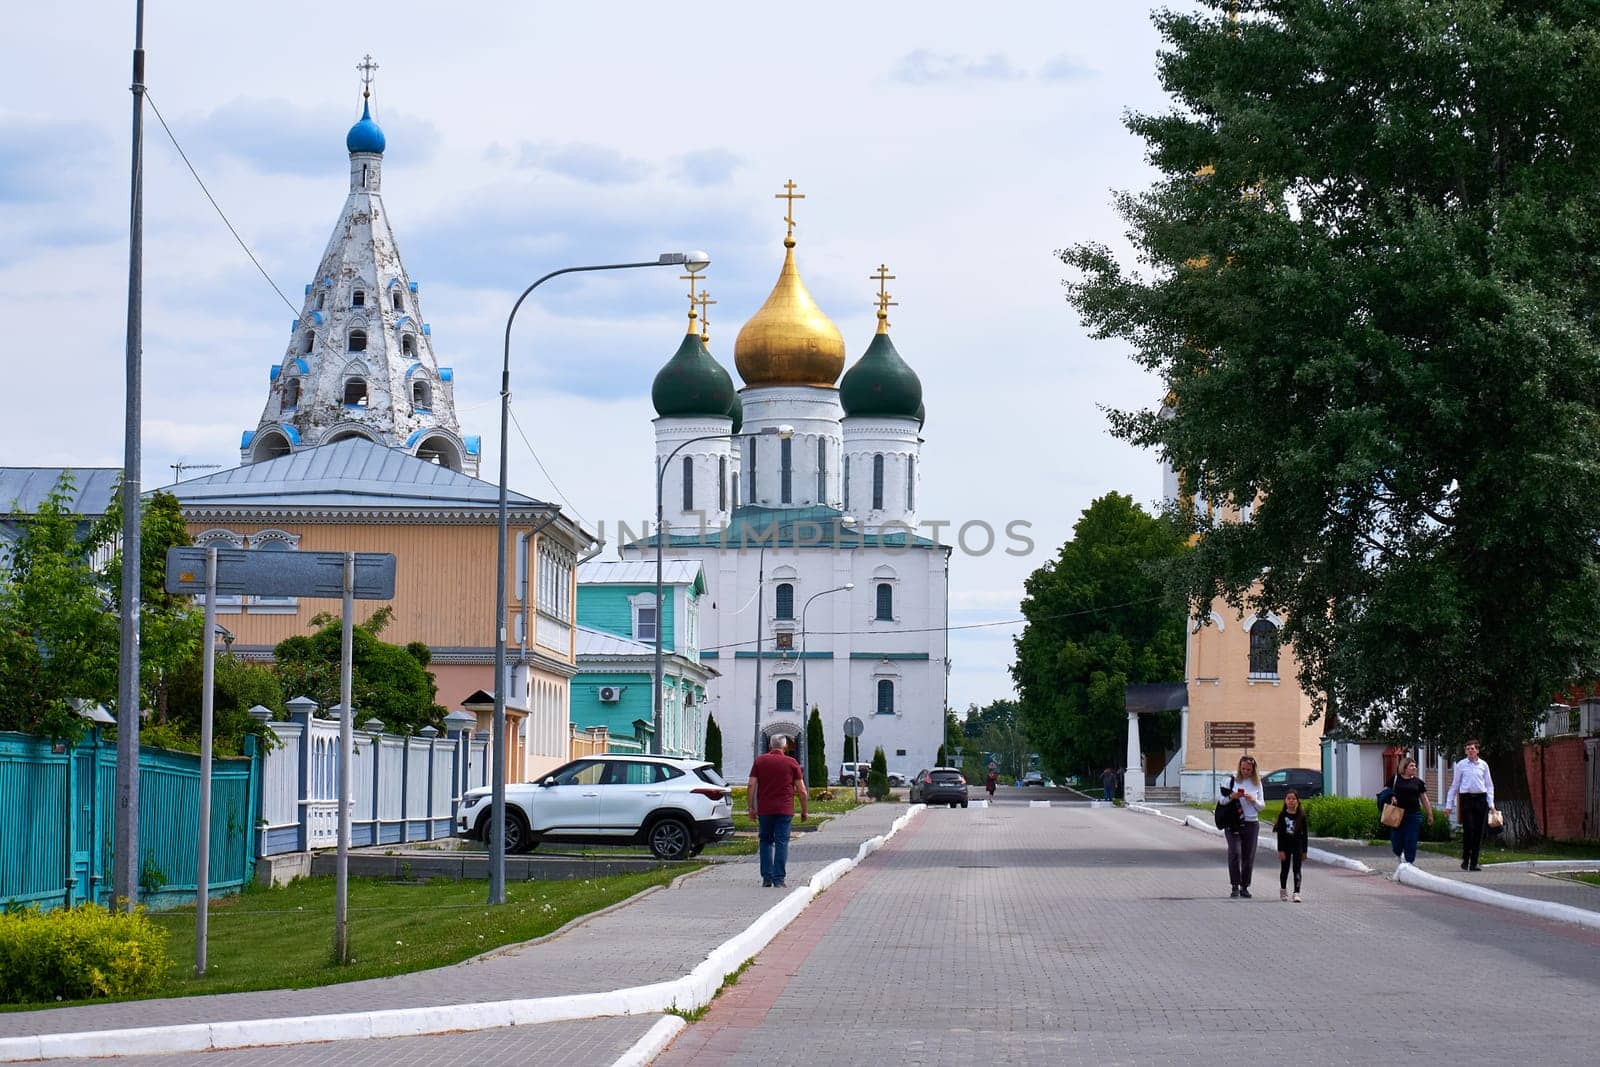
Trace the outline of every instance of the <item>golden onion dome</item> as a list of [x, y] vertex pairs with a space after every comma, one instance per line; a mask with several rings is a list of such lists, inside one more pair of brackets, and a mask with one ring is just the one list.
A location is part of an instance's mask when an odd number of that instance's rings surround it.
[[801, 278], [795, 262], [792, 213], [793, 199], [800, 199], [791, 181], [779, 197], [790, 200], [784, 262], [775, 286], [763, 305], [742, 327], [735, 342], [735, 365], [746, 386], [791, 385], [833, 387], [845, 365], [845, 345], [840, 331], [814, 301]]

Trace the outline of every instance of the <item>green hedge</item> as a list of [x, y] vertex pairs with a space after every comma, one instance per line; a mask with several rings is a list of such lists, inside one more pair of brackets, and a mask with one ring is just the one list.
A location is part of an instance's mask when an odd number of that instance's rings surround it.
[[[1387, 839], [1390, 831], [1381, 824], [1379, 808], [1374, 798], [1348, 797], [1318, 797], [1305, 801], [1309, 831], [1312, 836], [1333, 837], [1360, 840]], [[1423, 841], [1449, 841], [1451, 836], [1448, 818], [1442, 811], [1436, 810], [1432, 822], [1424, 821], [1420, 837]]]
[[131, 915], [108, 911], [91, 903], [74, 908], [44, 912], [30, 908], [0, 914], [0, 1003], [12, 1004], [151, 994], [160, 987], [170, 968], [166, 931], [152, 922], [141, 910]]

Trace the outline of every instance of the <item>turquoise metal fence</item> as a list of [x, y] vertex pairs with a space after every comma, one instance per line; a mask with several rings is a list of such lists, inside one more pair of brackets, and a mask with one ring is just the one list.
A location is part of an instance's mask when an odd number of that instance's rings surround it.
[[[70, 906], [88, 899], [109, 904], [114, 843], [115, 746], [92, 735], [73, 747], [18, 733], [0, 732], [0, 905]], [[199, 794], [199, 756], [147, 747], [140, 751], [140, 900], [155, 909], [192, 901], [196, 888]], [[214, 895], [239, 890], [253, 875], [260, 767], [252, 739], [247, 739], [247, 757], [214, 760], [209, 884]]]

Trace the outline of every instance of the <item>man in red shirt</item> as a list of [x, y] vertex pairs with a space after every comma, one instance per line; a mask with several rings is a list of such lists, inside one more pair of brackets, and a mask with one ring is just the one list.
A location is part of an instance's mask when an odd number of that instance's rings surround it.
[[749, 814], [758, 821], [760, 866], [763, 886], [785, 887], [787, 856], [795, 795], [799, 797], [802, 823], [808, 816], [808, 793], [804, 786], [801, 769], [797, 761], [786, 753], [787, 740], [783, 735], [771, 737], [769, 752], [755, 759], [750, 770], [747, 791]]

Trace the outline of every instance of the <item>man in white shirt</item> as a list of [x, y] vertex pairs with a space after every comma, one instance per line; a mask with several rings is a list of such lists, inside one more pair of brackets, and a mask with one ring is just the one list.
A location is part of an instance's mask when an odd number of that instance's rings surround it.
[[1494, 786], [1488, 764], [1479, 758], [1480, 745], [1476, 739], [1469, 739], [1464, 746], [1466, 756], [1455, 764], [1445, 807], [1455, 815], [1463, 830], [1463, 855], [1461, 866], [1463, 870], [1480, 871], [1480, 850], [1489, 812], [1494, 809]]

